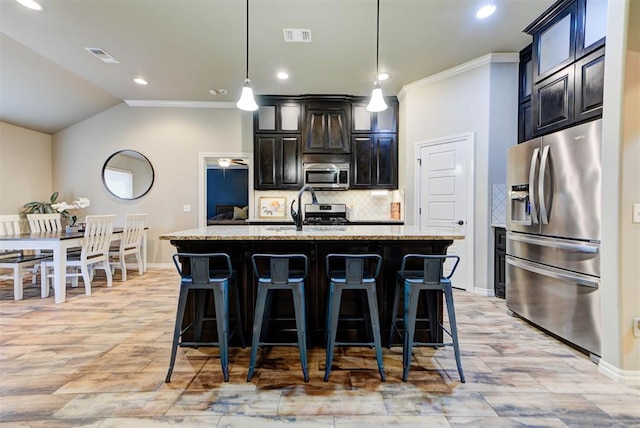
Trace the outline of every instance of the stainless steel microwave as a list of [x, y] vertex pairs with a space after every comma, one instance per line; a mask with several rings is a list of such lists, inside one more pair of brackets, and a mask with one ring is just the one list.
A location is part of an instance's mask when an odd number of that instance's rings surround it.
[[304, 183], [318, 190], [348, 190], [350, 182], [349, 171], [350, 167], [348, 163], [303, 163]]

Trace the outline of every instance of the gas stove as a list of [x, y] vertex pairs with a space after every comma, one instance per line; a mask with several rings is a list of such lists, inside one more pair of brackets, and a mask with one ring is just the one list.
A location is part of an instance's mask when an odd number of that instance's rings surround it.
[[304, 224], [325, 225], [341, 225], [349, 222], [346, 217], [346, 204], [320, 204], [316, 205], [312, 204], [305, 204], [304, 219]]

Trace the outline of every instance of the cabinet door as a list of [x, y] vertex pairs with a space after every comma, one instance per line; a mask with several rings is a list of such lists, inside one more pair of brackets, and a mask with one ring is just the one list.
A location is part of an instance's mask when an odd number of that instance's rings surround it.
[[567, 126], [572, 123], [573, 119], [574, 103], [574, 66], [570, 65], [554, 75], [543, 81], [535, 84], [532, 96], [532, 100], [534, 123], [533, 136], [544, 134]]
[[531, 44], [520, 52], [519, 73], [519, 104], [530, 100], [532, 91], [533, 81], [533, 71], [532, 48]]
[[291, 136], [282, 136], [281, 139], [282, 152], [281, 171], [281, 181], [279, 184], [279, 188], [284, 189], [299, 189], [302, 184], [302, 173], [301, 148], [300, 136]]
[[602, 116], [603, 96], [604, 74], [604, 47], [599, 50], [591, 54], [576, 62], [575, 67], [575, 122], [578, 122], [601, 117]]
[[298, 189], [301, 184], [302, 173], [300, 151], [300, 137], [296, 135], [257, 135], [256, 140], [254, 154], [254, 188], [262, 190], [269, 189]]
[[374, 136], [370, 134], [368, 135], [363, 135], [353, 136], [352, 141], [352, 147], [353, 151], [352, 156], [352, 174], [350, 187], [355, 188], [369, 188], [373, 186], [372, 173], [372, 166], [374, 158], [373, 147], [374, 147], [373, 140]]
[[526, 102], [519, 105], [519, 109], [518, 124], [518, 143], [525, 142], [529, 140], [533, 137], [533, 125], [532, 120], [533, 116], [531, 104], [530, 100]]
[[396, 135], [386, 134], [355, 135], [352, 140], [353, 151], [352, 160], [352, 175], [351, 188], [392, 189], [396, 189], [398, 184], [397, 169], [397, 144]]
[[254, 121], [256, 133], [301, 133], [302, 111], [302, 103], [286, 100], [275, 100], [268, 98], [259, 99], [260, 104], [258, 109], [255, 114]]
[[379, 112], [369, 112], [366, 108], [368, 102], [352, 102], [352, 125], [351, 129], [352, 133], [365, 133], [396, 132], [397, 126], [398, 103], [396, 97], [387, 97], [385, 100], [388, 106], [386, 110]]
[[322, 110], [310, 109], [307, 114], [306, 125], [306, 136], [304, 150], [305, 153], [350, 153], [350, 147], [347, 130], [346, 113], [344, 109], [340, 110]]
[[585, 55], [603, 46], [606, 38], [608, 9], [608, 0], [578, 0], [578, 19], [577, 30], [576, 53], [576, 58], [580, 58]]
[[534, 81], [538, 82], [553, 74], [574, 61], [575, 57], [577, 7], [575, 3], [565, 9], [546, 25], [534, 34], [533, 43], [533, 61]]
[[263, 136], [257, 135], [256, 138], [254, 152], [254, 189], [275, 189], [277, 185], [276, 176], [276, 168], [280, 158], [276, 136]]

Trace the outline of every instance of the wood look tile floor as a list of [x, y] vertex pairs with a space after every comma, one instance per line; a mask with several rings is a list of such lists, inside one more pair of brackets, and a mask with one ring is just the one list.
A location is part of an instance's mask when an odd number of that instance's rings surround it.
[[253, 382], [246, 383], [249, 349], [231, 349], [230, 382], [222, 382], [217, 348], [180, 349], [171, 384], [165, 384], [177, 298], [178, 275], [171, 269], [152, 269], [139, 278], [133, 271], [125, 284], [116, 276], [112, 288], [107, 288], [104, 279], [96, 278], [92, 296], [85, 296], [83, 286], [67, 290], [67, 303], [56, 305], [52, 297], [40, 299], [39, 288], [25, 283], [25, 299], [14, 302], [11, 281], [0, 282], [0, 426], [46, 427], [163, 427], [167, 426], [248, 427], [457, 427], [461, 426], [514, 427], [640, 427], [640, 389], [619, 385], [598, 372], [596, 365], [579, 353], [516, 318], [508, 317], [504, 300], [477, 296], [459, 290], [455, 294], [463, 365], [468, 382], [460, 384], [452, 349], [415, 348], [408, 383], [401, 382], [401, 347], [383, 350], [387, 382], [380, 382], [373, 350], [360, 348], [338, 349], [329, 383], [323, 382], [324, 349], [312, 349], [309, 353], [310, 383], [303, 382], [296, 348], [273, 348], [261, 351]]

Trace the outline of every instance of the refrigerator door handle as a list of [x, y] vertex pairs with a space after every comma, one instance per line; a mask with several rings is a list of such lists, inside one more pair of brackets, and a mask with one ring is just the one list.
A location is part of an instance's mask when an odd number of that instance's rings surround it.
[[530, 164], [529, 179], [529, 196], [531, 207], [530, 211], [533, 223], [538, 225], [538, 220], [536, 203], [535, 190], [534, 188], [535, 184], [535, 171], [539, 152], [539, 148], [535, 148], [532, 155]]
[[507, 237], [508, 240], [517, 241], [530, 244], [565, 250], [595, 254], [599, 253], [599, 245], [597, 244], [585, 242], [579, 243], [568, 241], [543, 239], [532, 236], [521, 235], [508, 232]]
[[522, 260], [514, 258], [508, 255], [506, 257], [506, 263], [515, 267], [523, 269], [531, 272], [563, 281], [575, 283], [592, 288], [599, 288], [599, 281], [588, 276], [575, 273], [571, 273], [550, 267], [546, 267]]
[[549, 155], [550, 146], [546, 145], [543, 149], [540, 167], [538, 185], [538, 191], [540, 210], [540, 222], [543, 224], [548, 224], [548, 216], [547, 209], [545, 201], [546, 197], [545, 192], [544, 182], [544, 178], [546, 174], [547, 167], [547, 163]]

